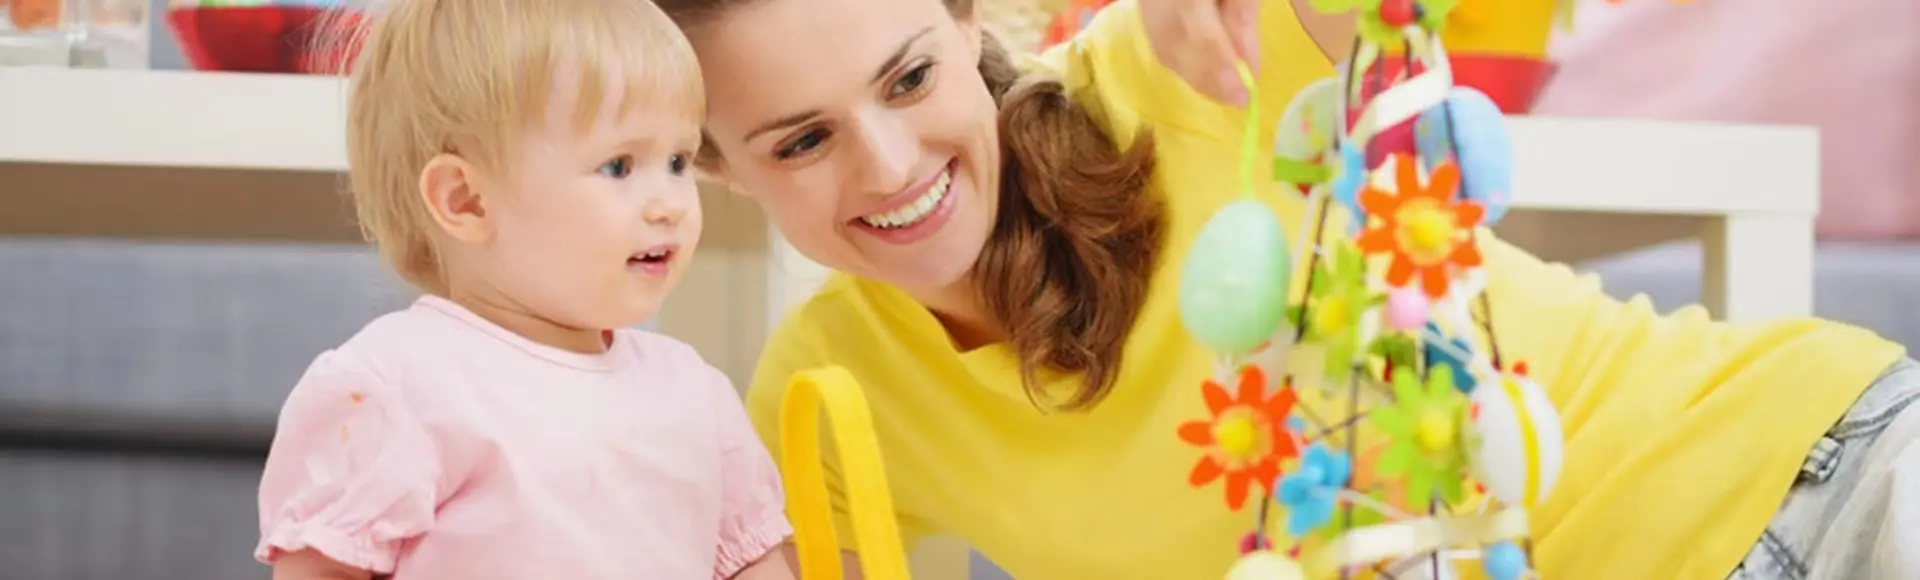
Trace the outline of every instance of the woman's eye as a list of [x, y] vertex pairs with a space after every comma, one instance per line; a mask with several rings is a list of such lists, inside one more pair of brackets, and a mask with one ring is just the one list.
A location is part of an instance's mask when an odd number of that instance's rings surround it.
[[830, 134], [826, 129], [812, 129], [803, 133], [776, 149], [775, 154], [778, 159], [789, 159], [806, 153], [820, 146]]
[[607, 161], [598, 167], [597, 171], [601, 174], [616, 179], [623, 179], [631, 174], [633, 162], [632, 157], [623, 155]]
[[892, 87], [892, 95], [897, 96], [915, 93], [927, 84], [934, 63], [929, 62], [916, 66], [897, 78]]
[[668, 165], [671, 173], [676, 176], [685, 174], [689, 164], [689, 156], [686, 154], [674, 154], [669, 159]]

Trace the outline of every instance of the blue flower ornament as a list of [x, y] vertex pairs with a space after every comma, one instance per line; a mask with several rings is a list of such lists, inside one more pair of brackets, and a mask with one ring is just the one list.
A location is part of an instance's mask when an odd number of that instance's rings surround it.
[[1345, 454], [1334, 450], [1316, 442], [1307, 449], [1298, 467], [1290, 474], [1282, 478], [1276, 490], [1276, 499], [1288, 509], [1287, 534], [1297, 537], [1312, 531], [1331, 522], [1337, 507], [1340, 492], [1346, 485], [1352, 473], [1351, 459]]
[[1366, 213], [1359, 203], [1358, 192], [1367, 184], [1369, 172], [1366, 164], [1364, 151], [1350, 141], [1342, 139], [1338, 146], [1336, 171], [1330, 186], [1330, 194], [1335, 202], [1346, 210], [1352, 218], [1349, 227], [1351, 233], [1356, 233], [1365, 226]]

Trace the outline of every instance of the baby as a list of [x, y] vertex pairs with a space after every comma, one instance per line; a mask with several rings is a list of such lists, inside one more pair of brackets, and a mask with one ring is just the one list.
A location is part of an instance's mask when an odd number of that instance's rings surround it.
[[398, 577], [402, 579], [619, 579], [794, 578], [783, 548], [791, 533], [775, 466], [759, 443], [728, 380], [681, 342], [628, 328], [654, 315], [694, 254], [703, 221], [690, 160], [699, 145], [704, 96], [692, 49], [669, 20], [645, 0], [397, 0], [373, 16], [352, 73], [347, 132], [351, 182], [361, 223], [388, 263], [426, 295], [408, 309], [378, 318], [344, 344], [317, 357], [285, 402], [259, 492], [262, 539], [254, 555], [283, 579]]

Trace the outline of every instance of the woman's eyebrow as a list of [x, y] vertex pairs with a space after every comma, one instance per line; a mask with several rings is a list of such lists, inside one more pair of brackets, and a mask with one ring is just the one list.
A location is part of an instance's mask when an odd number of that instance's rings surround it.
[[915, 42], [933, 31], [932, 26], [922, 29], [905, 39], [877, 70], [871, 82], [877, 83], [881, 81], [904, 60]]
[[[879, 83], [905, 59], [915, 42], [932, 32], [933, 27], [926, 27], [916, 32], [902, 41], [893, 53], [880, 65], [871, 82]], [[742, 141], [750, 142], [762, 134], [773, 132], [804, 124], [821, 114], [818, 109], [801, 112], [779, 118], [749, 132]]]

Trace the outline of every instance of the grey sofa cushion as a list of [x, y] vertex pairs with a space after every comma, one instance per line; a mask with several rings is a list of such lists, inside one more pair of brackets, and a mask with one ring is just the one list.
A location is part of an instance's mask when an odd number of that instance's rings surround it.
[[11, 424], [131, 426], [209, 430], [270, 427], [286, 394], [315, 355], [340, 342], [377, 315], [405, 305], [413, 295], [366, 249], [355, 246], [253, 246], [198, 244], [152, 245], [93, 241], [8, 240], [0, 244], [0, 417], [12, 416]]
[[[1910, 348], [1920, 348], [1920, 309], [1914, 306], [1920, 298], [1920, 241], [1910, 242], [1879, 242], [1821, 243], [1815, 254], [1814, 314], [1818, 316], [1863, 327]], [[1700, 301], [1701, 249], [1694, 241], [1654, 247], [1584, 264], [1581, 268], [1598, 273], [1609, 293], [1620, 298], [1645, 293], [1658, 307], [1668, 310]]]
[[0, 449], [0, 552], [0, 578], [11, 580], [112, 580], [178, 578], [209, 580], [265, 580], [271, 573], [249, 557], [259, 535], [254, 498], [260, 475], [259, 463], [160, 456], [45, 453]]

